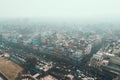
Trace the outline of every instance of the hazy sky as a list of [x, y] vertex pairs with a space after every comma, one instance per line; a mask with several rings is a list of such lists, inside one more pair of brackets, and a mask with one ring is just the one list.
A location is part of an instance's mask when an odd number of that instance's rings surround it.
[[9, 17], [10, 18], [22, 17], [27, 18], [41, 17], [54, 18], [94, 18], [95, 17], [99, 18], [104, 17], [109, 18], [116, 17], [120, 17], [120, 0], [0, 0], [0, 17], [5, 18]]

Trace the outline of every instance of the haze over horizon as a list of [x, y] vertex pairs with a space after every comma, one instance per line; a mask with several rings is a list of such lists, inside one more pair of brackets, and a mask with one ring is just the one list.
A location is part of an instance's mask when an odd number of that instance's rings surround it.
[[111, 19], [115, 20], [120, 19], [120, 9], [119, 11], [120, 5], [120, 1], [118, 0], [0, 0], [0, 18], [36, 18], [57, 19], [88, 19]]

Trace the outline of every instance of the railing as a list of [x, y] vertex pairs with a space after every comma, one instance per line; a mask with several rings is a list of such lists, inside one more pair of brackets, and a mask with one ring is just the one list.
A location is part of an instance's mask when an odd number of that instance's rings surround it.
[[0, 77], [4, 80], [9, 80], [1, 71], [0, 73]]
[[34, 80], [38, 80], [35, 78], [30, 74], [22, 74], [22, 78], [26, 78]]

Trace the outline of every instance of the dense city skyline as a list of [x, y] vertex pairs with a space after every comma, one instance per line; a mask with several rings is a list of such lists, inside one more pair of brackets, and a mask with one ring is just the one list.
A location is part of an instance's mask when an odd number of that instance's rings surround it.
[[120, 9], [119, 11], [120, 5], [120, 0], [0, 0], [0, 80], [120, 80], [120, 21]]

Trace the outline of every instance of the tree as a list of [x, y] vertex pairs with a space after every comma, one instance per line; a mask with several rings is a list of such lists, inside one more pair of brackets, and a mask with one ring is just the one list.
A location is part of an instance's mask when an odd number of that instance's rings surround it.
[[25, 58], [26, 62], [26, 68], [29, 69], [35, 68], [35, 67], [37, 63], [37, 58], [36, 57], [31, 55], [32, 56], [28, 56]]

